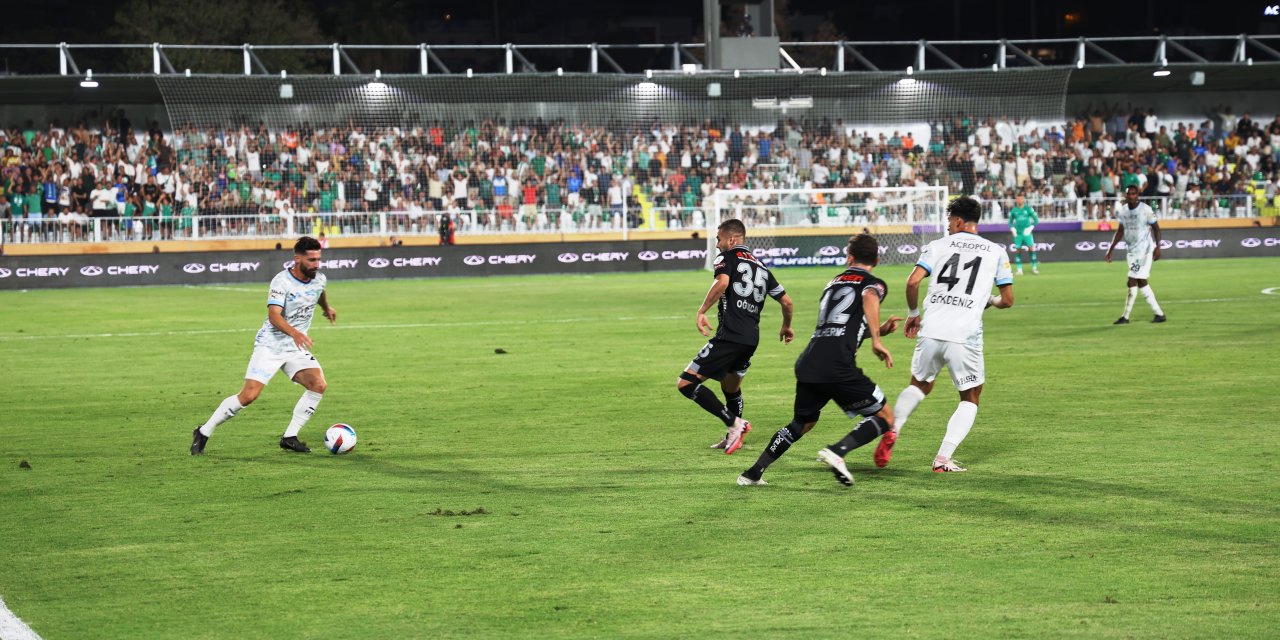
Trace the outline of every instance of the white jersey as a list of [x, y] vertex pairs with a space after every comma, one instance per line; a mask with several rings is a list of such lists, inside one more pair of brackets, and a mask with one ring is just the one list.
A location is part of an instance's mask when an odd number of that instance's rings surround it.
[[1157, 223], [1156, 214], [1148, 204], [1142, 203], [1131, 209], [1127, 203], [1122, 202], [1117, 205], [1115, 213], [1118, 221], [1124, 228], [1124, 239], [1127, 245], [1126, 251], [1131, 255], [1140, 255], [1154, 250], [1153, 239], [1149, 226]]
[[931, 242], [925, 246], [916, 265], [927, 271], [931, 279], [923, 304], [920, 336], [950, 342], [964, 343], [974, 346], [981, 346], [983, 329], [982, 316], [992, 292], [992, 286], [1009, 285], [1013, 282], [1009, 259], [1003, 246], [971, 233], [961, 232]]
[[[287, 323], [306, 335], [312, 323], [314, 311], [323, 292], [327, 281], [325, 274], [319, 272], [310, 282], [303, 282], [294, 277], [289, 269], [284, 269], [271, 280], [267, 304], [282, 307], [282, 313]], [[268, 317], [255, 337], [255, 348], [263, 348], [278, 352], [299, 351], [298, 347], [290, 336], [274, 327]]]

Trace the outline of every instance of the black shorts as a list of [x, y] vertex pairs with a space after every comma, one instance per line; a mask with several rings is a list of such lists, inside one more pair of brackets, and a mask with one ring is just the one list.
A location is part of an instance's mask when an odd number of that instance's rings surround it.
[[725, 341], [713, 337], [702, 349], [688, 366], [688, 370], [703, 377], [718, 380], [728, 373], [744, 376], [751, 363], [751, 358], [758, 346]]
[[794, 405], [794, 420], [802, 424], [817, 421], [824, 406], [833, 399], [850, 418], [874, 415], [885, 406], [886, 400], [884, 393], [872, 380], [864, 377], [857, 380], [826, 383], [816, 383], [797, 381]]

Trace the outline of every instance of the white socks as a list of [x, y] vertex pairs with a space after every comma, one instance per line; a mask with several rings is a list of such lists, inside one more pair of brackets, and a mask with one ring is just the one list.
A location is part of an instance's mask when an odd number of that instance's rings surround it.
[[950, 459], [955, 450], [968, 434], [976, 418], [978, 407], [975, 403], [961, 401], [949, 420], [945, 436], [936, 456], [941, 459]]
[[284, 434], [284, 438], [296, 436], [315, 411], [316, 407], [322, 398], [322, 394], [306, 390], [295, 406], [292, 419], [287, 429]]
[[[1139, 289], [1146, 301], [1152, 309], [1155, 315], [1159, 316], [1164, 315], [1161, 308], [1156, 300], [1154, 292], [1149, 285]], [[1128, 304], [1132, 307], [1132, 301]]]
[[919, 388], [913, 385], [908, 385], [899, 395], [893, 409], [894, 418], [895, 423], [893, 429], [894, 434], [899, 433], [902, 427], [906, 422], [910, 415], [918, 405], [926, 396]]
[[199, 428], [201, 434], [206, 437], [210, 437], [217, 426], [230, 419], [236, 415], [240, 410], [244, 408], [238, 399], [238, 394], [229, 397], [223, 400], [207, 422]]
[[1122, 317], [1127, 319], [1129, 318], [1137, 295], [1138, 289], [1137, 287], [1130, 287], [1126, 290], [1128, 291], [1123, 315]]

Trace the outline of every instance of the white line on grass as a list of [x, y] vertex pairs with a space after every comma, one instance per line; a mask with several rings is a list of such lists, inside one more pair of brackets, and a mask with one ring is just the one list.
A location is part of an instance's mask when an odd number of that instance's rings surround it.
[[0, 640], [41, 640], [39, 635], [34, 632], [31, 628], [9, 610], [5, 605], [2, 597], [0, 597]]
[[1271, 287], [1262, 290], [1261, 293], [1265, 295], [1280, 295], [1280, 287]]
[[225, 286], [203, 285], [185, 285], [184, 288], [192, 289], [211, 290], [257, 293], [261, 293], [261, 288], [233, 287]]
[[[596, 323], [672, 320], [685, 318], [685, 316], [651, 316], [653, 317], [581, 318], [570, 318], [535, 320], [485, 321], [423, 323], [377, 324], [352, 324], [328, 326], [326, 330], [334, 329], [345, 330], [432, 328], [553, 324]], [[123, 332], [101, 333], [0, 336], [0, 341], [22, 341], [54, 339], [103, 338], [121, 338], [217, 334], [232, 333], [247, 333], [259, 331], [255, 329], [224, 329], [184, 330], [141, 332]]]
[[[649, 321], [659, 321], [687, 319], [685, 315], [643, 317], [633, 316], [607, 318], [597, 317], [530, 320], [447, 322], [380, 324], [343, 324], [327, 327], [325, 329], [354, 330], [432, 328], [557, 324], [596, 323]], [[258, 328], [248, 329], [199, 329], [164, 331], [29, 335], [14, 335], [0, 336], [0, 342], [57, 339], [103, 338], [122, 338], [201, 335], [256, 332]], [[1043, 308], [1097, 306], [1110, 306], [1117, 303], [1113, 301], [1100, 302], [1045, 303], [1019, 304], [1014, 308]], [[1161, 301], [1164, 305], [1236, 302], [1257, 299], [1249, 297], [1217, 298]]]

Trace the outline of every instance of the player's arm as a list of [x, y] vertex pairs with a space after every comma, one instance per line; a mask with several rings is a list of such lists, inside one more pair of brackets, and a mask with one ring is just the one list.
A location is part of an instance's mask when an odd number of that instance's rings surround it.
[[890, 352], [883, 344], [881, 340], [880, 305], [880, 294], [875, 290], [869, 287], [862, 292], [862, 305], [870, 336], [873, 351], [880, 360], [884, 362], [887, 368], [892, 368], [893, 364]]
[[794, 309], [794, 305], [788, 294], [784, 293], [776, 299], [780, 304], [782, 311], [782, 322], [779, 334], [781, 341], [789, 344], [794, 338], [794, 332], [791, 327]]
[[727, 274], [717, 274], [704, 300], [697, 313], [696, 324], [699, 331], [705, 336], [712, 336], [711, 326], [707, 318], [706, 313], [723, 295], [729, 285], [730, 279]]
[[313, 341], [305, 334], [299, 331], [287, 322], [283, 315], [283, 307], [279, 305], [271, 304], [268, 307], [268, 318], [273, 327], [291, 337], [294, 341], [295, 345], [302, 349], [310, 349], [313, 345]]
[[1026, 233], [1031, 234], [1034, 230], [1035, 226], [1039, 224], [1039, 219], [1037, 214], [1035, 210], [1031, 209], [1030, 225], [1026, 231]]
[[1006, 309], [1012, 307], [1014, 303], [1013, 289], [1011, 284], [998, 285], [999, 294], [991, 296], [987, 306], [1002, 309]]
[[908, 338], [914, 339], [918, 334], [921, 323], [919, 305], [919, 290], [921, 281], [929, 275], [925, 267], [917, 264], [910, 275], [905, 287], [908, 315], [904, 329], [904, 335]]
[[1123, 235], [1124, 228], [1123, 224], [1118, 223], [1107, 251], [1104, 260], [1109, 263], [1111, 260], [1112, 252], [1116, 244]]
[[318, 304], [322, 309], [325, 316], [332, 324], [336, 324], [336, 309], [329, 305], [327, 298], [327, 292], [322, 292], [318, 299]]
[[1153, 260], [1159, 260], [1161, 256], [1161, 231], [1157, 221], [1152, 221], [1150, 225], [1154, 243]]

